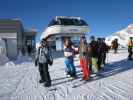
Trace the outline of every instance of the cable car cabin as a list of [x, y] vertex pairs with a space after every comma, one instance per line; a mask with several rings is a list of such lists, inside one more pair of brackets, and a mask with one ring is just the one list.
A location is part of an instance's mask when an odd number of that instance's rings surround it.
[[49, 42], [50, 43], [52, 48], [57, 51], [62, 51], [64, 46], [63, 46], [65, 38], [69, 38], [73, 41], [76, 46], [78, 42], [79, 44], [80, 35], [87, 33], [89, 30], [88, 24], [82, 19], [79, 17], [74, 17], [60, 16], [56, 16], [49, 24], [47, 28], [44, 31], [41, 36], [41, 40], [43, 38], [48, 38]]

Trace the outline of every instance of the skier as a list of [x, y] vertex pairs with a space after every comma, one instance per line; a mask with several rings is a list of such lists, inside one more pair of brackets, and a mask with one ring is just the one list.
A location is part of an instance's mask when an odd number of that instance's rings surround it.
[[51, 80], [50, 75], [48, 69], [48, 64], [51, 65], [53, 64], [53, 58], [52, 58], [50, 49], [47, 44], [47, 40], [46, 39], [42, 39], [41, 43], [39, 44], [41, 44], [39, 48], [37, 53], [35, 62], [35, 66], [39, 65], [39, 69], [41, 80], [40, 78], [39, 83], [44, 83], [44, 86], [47, 87], [51, 86]]
[[104, 43], [104, 39], [100, 38], [98, 38], [98, 50], [97, 48], [98, 52], [98, 60], [97, 65], [98, 63], [98, 69], [100, 70], [102, 67], [102, 65], [105, 65], [105, 62], [107, 50], [107, 46], [105, 42]]
[[109, 47], [105, 42], [105, 38], [102, 38], [103, 50], [103, 55], [102, 53], [103, 57], [103, 62], [102, 60], [104, 66], [106, 63], [106, 55], [109, 51]]
[[71, 75], [69, 76], [76, 78], [76, 70], [74, 64], [74, 49], [72, 47], [72, 43], [70, 39], [66, 39], [65, 44], [64, 52], [65, 60], [66, 69], [67, 75]]
[[118, 39], [114, 39], [116, 40], [113, 40], [111, 44], [112, 44], [112, 49], [114, 49], [114, 53], [117, 53], [118, 47]]
[[83, 36], [85, 35], [81, 36], [80, 40], [79, 53], [80, 61], [80, 65], [82, 69], [83, 73], [83, 80], [87, 80], [85, 81], [89, 80], [90, 76], [90, 71], [88, 67], [89, 63], [90, 63], [89, 56], [90, 48], [88, 48], [88, 46], [85, 36]]
[[133, 37], [130, 37], [128, 44], [128, 51], [129, 55], [128, 56], [128, 60], [132, 60], [132, 54], [133, 42]]
[[27, 47], [27, 51], [29, 56], [31, 53], [32, 49], [31, 45], [28, 44]]
[[98, 51], [98, 45], [97, 41], [96, 41], [94, 36], [91, 36], [90, 38], [91, 42], [89, 44], [91, 48], [91, 70], [93, 74], [94, 72], [95, 76], [98, 72], [98, 67], [97, 63], [98, 59], [98, 54], [97, 49]]

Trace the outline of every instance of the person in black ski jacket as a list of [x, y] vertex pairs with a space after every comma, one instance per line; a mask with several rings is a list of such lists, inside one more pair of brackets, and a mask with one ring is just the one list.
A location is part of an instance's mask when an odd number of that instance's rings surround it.
[[42, 39], [41, 44], [41, 45], [38, 49], [37, 56], [36, 54], [35, 66], [39, 65], [39, 71], [41, 79], [40, 78], [39, 83], [44, 83], [45, 87], [47, 87], [51, 86], [51, 80], [48, 68], [48, 65], [52, 65], [53, 61], [50, 50], [47, 43], [46, 39]]
[[91, 50], [90, 57], [91, 55], [91, 67], [90, 68], [91, 72], [97, 74], [98, 72], [98, 64], [97, 66], [98, 55], [97, 48], [98, 50], [98, 45], [97, 41], [96, 41], [94, 36], [90, 36], [92, 37], [90, 38], [91, 42], [90, 41], [89, 46]]
[[112, 49], [114, 49], [114, 53], [117, 53], [118, 48], [119, 44], [118, 43], [118, 39], [116, 39], [112, 41], [111, 46], [112, 44]]
[[97, 58], [98, 56], [98, 51], [97, 53], [98, 46], [98, 42], [96, 41], [94, 36], [91, 37], [91, 42], [89, 44], [91, 48], [92, 52], [91, 50], [91, 57], [93, 57]]
[[97, 48], [98, 56], [98, 62], [97, 62], [99, 70], [101, 69], [101, 66], [102, 64], [105, 65], [106, 55], [106, 54], [108, 50], [108, 48], [105, 42], [104, 43], [104, 39], [100, 38], [98, 38], [98, 50]]

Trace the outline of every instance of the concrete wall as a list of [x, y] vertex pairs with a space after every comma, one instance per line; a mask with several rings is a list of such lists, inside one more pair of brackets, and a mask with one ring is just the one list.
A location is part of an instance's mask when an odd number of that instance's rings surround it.
[[6, 48], [5, 41], [1, 39], [0, 40], [0, 55], [3, 54], [1, 55], [6, 55]]
[[15, 59], [16, 58], [18, 53], [17, 50], [17, 39], [13, 38], [15, 39], [11, 38], [7, 38], [6, 41], [6, 46], [7, 56], [11, 59]]
[[[12, 59], [15, 59], [17, 55], [17, 33], [0, 33], [0, 36], [2, 40], [3, 41], [5, 46], [1, 49], [7, 49], [5, 50], [4, 51], [6, 56]], [[5, 53], [5, 51], [6, 51], [6, 52]]]
[[[19, 52], [20, 50], [24, 55], [25, 50], [23, 49], [25, 49], [26, 37], [28, 35], [30, 35], [34, 37], [36, 33], [37, 32], [33, 30], [29, 30], [29, 31], [25, 33], [25, 31], [21, 21], [20, 20], [8, 19], [0, 19], [0, 38], [2, 38], [5, 42], [6, 46], [7, 56], [11, 58], [15, 58]], [[35, 43], [34, 44], [35, 46]]]

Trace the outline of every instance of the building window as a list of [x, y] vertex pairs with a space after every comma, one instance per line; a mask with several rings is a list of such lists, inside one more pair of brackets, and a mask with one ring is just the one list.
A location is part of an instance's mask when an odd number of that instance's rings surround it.
[[82, 26], [88, 26], [86, 22], [84, 20], [80, 19], [76, 19], [62, 18], [58, 18], [57, 20], [53, 19], [49, 24], [48, 26], [59, 25], [69, 25]]

